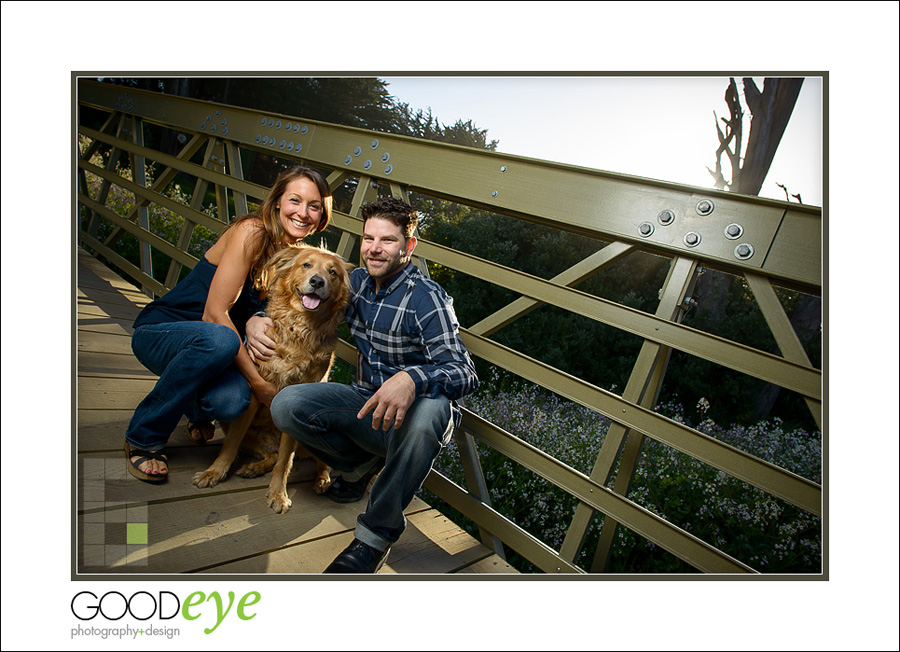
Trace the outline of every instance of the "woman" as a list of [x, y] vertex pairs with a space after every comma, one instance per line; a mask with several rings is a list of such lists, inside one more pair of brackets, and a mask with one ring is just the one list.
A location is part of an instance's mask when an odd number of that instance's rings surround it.
[[251, 391], [262, 404], [269, 406], [277, 389], [262, 378], [242, 342], [247, 319], [262, 308], [259, 292], [264, 285], [263, 266], [273, 253], [325, 229], [330, 219], [332, 197], [326, 181], [319, 172], [299, 165], [281, 172], [260, 210], [240, 218], [225, 231], [184, 280], [164, 296], [148, 304], [135, 321], [131, 347], [142, 364], [160, 377], [154, 388], [137, 407], [125, 434], [126, 468], [134, 477], [149, 482], [163, 482], [169, 472], [163, 448], [182, 415], [188, 416], [188, 436], [202, 444], [214, 435], [213, 421], [233, 421], [249, 406]]

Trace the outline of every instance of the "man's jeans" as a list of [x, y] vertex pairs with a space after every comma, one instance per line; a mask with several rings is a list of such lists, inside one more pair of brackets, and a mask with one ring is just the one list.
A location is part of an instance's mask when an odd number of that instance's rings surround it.
[[233, 363], [242, 343], [237, 334], [225, 325], [198, 321], [176, 322], [144, 325], [137, 328], [132, 337], [132, 349], [138, 360], [159, 378], [154, 388], [138, 405], [126, 432], [126, 439], [133, 447], [144, 450], [157, 451], [164, 447], [182, 415], [186, 415], [191, 421], [233, 421], [248, 408], [250, 400], [250, 387]]
[[372, 488], [366, 511], [357, 518], [356, 538], [379, 550], [384, 550], [399, 538], [406, 526], [406, 519], [403, 513], [431, 470], [434, 461], [449, 440], [453, 430], [450, 401], [445, 397], [416, 399], [399, 429], [372, 429], [372, 412], [360, 419], [356, 417], [368, 398], [350, 386], [334, 383], [311, 383], [287, 387], [277, 394], [271, 405], [271, 413], [275, 426], [298, 441], [325, 463], [342, 472], [344, 478], [352, 481], [359, 478], [384, 459], [385, 465]]

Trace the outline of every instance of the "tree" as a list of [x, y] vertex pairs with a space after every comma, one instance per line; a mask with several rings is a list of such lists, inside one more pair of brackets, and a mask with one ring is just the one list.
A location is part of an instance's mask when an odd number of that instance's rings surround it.
[[[714, 111], [719, 144], [716, 154], [716, 170], [708, 169], [714, 180], [714, 187], [748, 195], [757, 195], [761, 189], [793, 111], [803, 83], [803, 78], [765, 78], [762, 92], [752, 78], [743, 78], [744, 101], [751, 117], [746, 146], [742, 153], [742, 140], [745, 115], [735, 79], [731, 78], [725, 93], [725, 100], [730, 112], [729, 118], [721, 118], [723, 129]], [[734, 276], [707, 274], [701, 275], [697, 287], [696, 298], [711, 321], [723, 321], [726, 316], [726, 298], [732, 288]], [[790, 313], [790, 320], [802, 343], [806, 344], [819, 333], [821, 321], [821, 299], [800, 293]], [[755, 401], [754, 416], [759, 419], [768, 417], [780, 392], [779, 387], [766, 383], [759, 392]], [[731, 170], [731, 181], [724, 179], [722, 156], [726, 154]], [[792, 195], [799, 200], [800, 193]], [[779, 183], [787, 195], [787, 189]]]
[[[752, 77], [743, 79], [744, 98], [751, 115], [746, 148], [742, 159], [743, 111], [735, 80], [731, 78], [724, 98], [730, 110], [729, 119], [721, 118], [726, 130], [721, 129], [716, 115], [716, 125], [719, 141], [715, 171], [709, 170], [714, 179], [716, 188], [748, 195], [758, 195], [765, 179], [792, 113], [803, 82], [803, 78], [766, 78], [761, 93]], [[731, 182], [726, 181], [723, 174], [722, 157], [727, 152], [732, 174]]]

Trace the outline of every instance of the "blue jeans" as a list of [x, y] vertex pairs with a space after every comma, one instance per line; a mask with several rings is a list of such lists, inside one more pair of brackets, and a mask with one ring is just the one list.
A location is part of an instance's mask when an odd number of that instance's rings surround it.
[[357, 518], [356, 538], [379, 550], [384, 550], [399, 538], [406, 526], [404, 512], [430, 472], [434, 461], [448, 442], [453, 430], [450, 401], [446, 397], [417, 399], [410, 408], [400, 428], [373, 429], [371, 412], [361, 419], [356, 418], [368, 398], [350, 386], [334, 383], [311, 383], [287, 387], [278, 393], [271, 405], [271, 414], [276, 427], [294, 438], [325, 463], [340, 471], [345, 478], [354, 481], [384, 460], [384, 467], [372, 488], [366, 511]]
[[182, 415], [193, 421], [233, 421], [249, 407], [251, 391], [248, 383], [233, 364], [242, 343], [236, 333], [224, 325], [199, 321], [182, 321], [169, 323], [149, 324], [138, 327], [132, 337], [132, 350], [139, 361], [159, 377], [154, 389], [138, 404], [124, 437], [135, 448], [157, 452], [164, 447]]

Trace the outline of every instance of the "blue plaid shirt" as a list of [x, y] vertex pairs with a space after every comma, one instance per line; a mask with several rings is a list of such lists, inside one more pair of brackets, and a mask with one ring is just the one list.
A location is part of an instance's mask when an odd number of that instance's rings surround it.
[[[454, 401], [477, 389], [478, 380], [474, 366], [459, 336], [459, 325], [452, 307], [452, 299], [439, 284], [427, 278], [415, 265], [410, 263], [376, 294], [374, 281], [362, 266], [351, 273], [351, 299], [347, 314], [347, 321], [359, 352], [357, 379], [353, 386], [370, 396], [389, 378], [400, 371], [406, 371], [415, 383], [416, 397], [435, 397], [442, 394]], [[459, 412], [454, 405], [454, 419], [458, 426]]]

